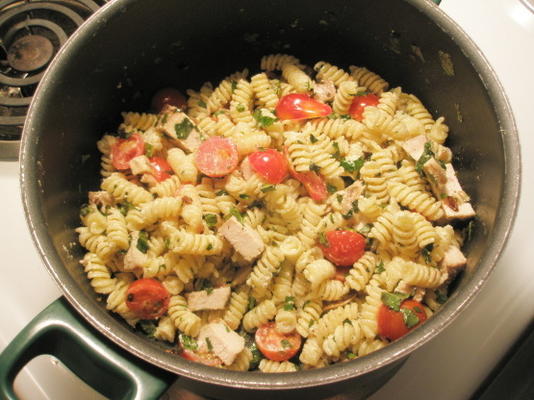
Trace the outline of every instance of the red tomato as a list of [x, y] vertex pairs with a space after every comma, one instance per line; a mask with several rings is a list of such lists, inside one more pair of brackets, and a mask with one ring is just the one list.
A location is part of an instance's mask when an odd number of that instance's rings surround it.
[[181, 92], [176, 89], [170, 87], [166, 87], [157, 91], [152, 98], [151, 103], [151, 108], [157, 113], [161, 112], [161, 111], [165, 105], [169, 105], [174, 106], [181, 109], [185, 108], [186, 104], [186, 98]]
[[370, 93], [370, 94], [355, 96], [353, 100], [349, 109], [349, 115], [354, 119], [360, 121], [363, 119], [363, 114], [365, 107], [370, 106], [376, 106], [379, 102], [379, 98], [377, 95]]
[[159, 280], [148, 278], [144, 278], [135, 281], [130, 284], [127, 291], [126, 304], [129, 309], [142, 319], [154, 319], [159, 317], [167, 311], [170, 297], [169, 293]]
[[327, 116], [332, 113], [332, 108], [326, 104], [318, 101], [305, 94], [293, 93], [282, 97], [277, 104], [275, 111], [277, 117], [281, 120], [297, 120], [314, 118]]
[[344, 230], [337, 230], [331, 231], [325, 233], [327, 244], [318, 244], [327, 259], [338, 266], [348, 267], [352, 265], [364, 254], [366, 241], [364, 237], [360, 234], [352, 231]]
[[153, 170], [152, 174], [157, 181], [161, 182], [167, 179], [172, 175], [168, 174], [173, 172], [171, 167], [167, 161], [163, 157], [150, 157], [149, 160]]
[[183, 349], [180, 355], [185, 359], [206, 365], [214, 367], [218, 367], [222, 366], [222, 361], [212, 353], [204, 352], [197, 352], [187, 349]]
[[288, 175], [288, 164], [287, 160], [283, 154], [274, 149], [267, 149], [254, 152], [248, 156], [249, 161], [252, 169], [265, 179], [268, 182], [272, 184], [277, 184], [282, 182]]
[[129, 162], [132, 159], [143, 154], [144, 154], [144, 141], [141, 135], [137, 134], [133, 134], [127, 139], [119, 139], [112, 147], [111, 152], [111, 156], [112, 164], [116, 169], [121, 170], [125, 170], [130, 168]]
[[218, 136], [213, 136], [203, 142], [200, 146], [195, 157], [195, 162], [198, 169], [204, 174], [210, 177], [222, 177], [232, 172], [238, 166], [238, 152], [236, 146], [230, 139]]
[[[314, 200], [318, 202], [322, 202], [328, 197], [328, 193], [325, 181], [322, 177], [313, 171], [301, 173], [296, 172], [290, 163], [288, 163], [289, 173], [290, 171], [291, 176], [301, 182], [307, 191], [309, 196]], [[287, 149], [284, 149], [285, 154], [288, 159]]]
[[396, 340], [424, 322], [427, 318], [422, 304], [417, 301], [408, 299], [401, 303], [400, 309], [407, 309], [412, 310], [419, 320], [418, 323], [410, 328], [405, 324], [402, 312], [393, 310], [384, 304], [380, 306], [377, 317], [378, 329], [378, 334], [383, 337], [387, 338], [391, 340]]
[[282, 334], [276, 331], [274, 322], [269, 322], [259, 327], [255, 334], [255, 341], [258, 348], [263, 355], [269, 359], [275, 361], [286, 361], [293, 357], [298, 351], [301, 345], [301, 336], [295, 331], [289, 334]]

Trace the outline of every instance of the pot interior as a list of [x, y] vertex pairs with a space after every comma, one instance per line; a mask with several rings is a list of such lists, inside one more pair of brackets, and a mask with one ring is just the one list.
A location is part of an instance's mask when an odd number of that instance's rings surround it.
[[[296, 385], [291, 379], [275, 385], [269, 377], [245, 378], [245, 374], [239, 374], [239, 383], [224, 381], [228, 376], [233, 379], [237, 373], [215, 372], [204, 366], [191, 366], [164, 353], [164, 345], [146, 339], [109, 315], [89, 285], [78, 261], [85, 251], [78, 245], [74, 228], [79, 226], [79, 208], [87, 199], [86, 191], [98, 189], [100, 156], [95, 143], [104, 133], [117, 131], [122, 111], [147, 112], [153, 92], [162, 87], [172, 86], [184, 91], [190, 88], [197, 90], [207, 80], [216, 83], [229, 74], [247, 67], [251, 75], [258, 72], [260, 56], [275, 53], [293, 54], [310, 67], [321, 59], [344, 68], [351, 64], [365, 67], [381, 75], [392, 87], [401, 86], [403, 91], [417, 95], [436, 118], [443, 115], [450, 128], [449, 145], [455, 155], [454, 163], [465, 190], [471, 197], [478, 215], [474, 235], [465, 248], [469, 263], [448, 303], [431, 321], [404, 339], [368, 358], [332, 367], [331, 381], [364, 373], [400, 356], [403, 350], [431, 337], [434, 329], [452, 315], [493, 265], [482, 262], [490, 247], [505, 189], [505, 153], [499, 111], [486, 88], [488, 76], [482, 78], [472, 62], [477, 53], [470, 46], [469, 57], [464, 54], [467, 43], [444, 15], [424, 1], [332, 0], [319, 6], [304, 0], [251, 2], [234, 0], [224, 1], [181, 2], [161, 0], [156, 3], [139, 0], [110, 2], [77, 32], [50, 68], [35, 99], [25, 131], [23, 154], [23, 188], [31, 225], [48, 267], [69, 298], [90, 321], [118, 343], [157, 365], [191, 377], [234, 386], [257, 387], [276, 387]], [[313, 385], [313, 372], [298, 373], [300, 385]], [[455, 40], [437, 24], [456, 34]]]

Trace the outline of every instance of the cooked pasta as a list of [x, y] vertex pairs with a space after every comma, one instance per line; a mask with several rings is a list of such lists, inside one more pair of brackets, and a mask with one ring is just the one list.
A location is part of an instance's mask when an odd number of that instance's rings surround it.
[[[80, 212], [80, 226], [76, 228], [79, 244], [87, 250], [80, 262], [94, 292], [105, 299], [105, 307], [145, 334], [178, 347], [178, 352], [196, 352], [195, 358], [207, 357], [212, 365], [237, 371], [287, 372], [323, 367], [377, 351], [397, 338], [380, 322], [391, 313], [401, 313], [406, 332], [417, 327], [446, 301], [450, 282], [467, 261], [461, 250], [463, 240], [454, 220], [470, 218], [459, 211], [469, 198], [458, 185], [452, 164], [452, 152], [444, 144], [450, 132], [443, 116], [434, 117], [418, 98], [396, 86], [390, 90], [388, 81], [364, 67], [338, 66], [324, 60], [308, 66], [289, 54], [268, 54], [261, 59], [259, 72], [249, 78], [247, 70], [239, 71], [214, 84], [206, 82], [197, 91], [189, 89], [183, 110], [167, 106], [158, 114], [126, 111], [116, 133], [107, 133], [96, 143], [100, 155], [100, 190], [90, 193]], [[291, 93], [290, 99], [320, 103], [321, 115], [301, 115], [302, 109], [279, 100]], [[266, 341], [274, 343], [276, 355], [265, 345]]]

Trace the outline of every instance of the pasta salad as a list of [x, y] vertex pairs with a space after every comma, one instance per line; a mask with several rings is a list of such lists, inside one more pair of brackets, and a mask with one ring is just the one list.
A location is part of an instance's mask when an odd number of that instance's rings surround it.
[[154, 339], [171, 343], [179, 356], [208, 365], [240, 371], [287, 372], [319, 367], [364, 356], [383, 347], [419, 326], [446, 301], [449, 283], [465, 265], [462, 232], [453, 228], [453, 221], [471, 219], [475, 213], [455, 174], [450, 149], [444, 145], [449, 130], [442, 117], [435, 119], [416, 96], [396, 88], [368, 69], [351, 65], [345, 70], [322, 60], [309, 67], [292, 55], [275, 54], [262, 57], [258, 74], [245, 70], [233, 73], [215, 86], [208, 81], [197, 91], [187, 90], [187, 97], [169, 87], [154, 95], [151, 113], [125, 112], [117, 133], [104, 135], [96, 144], [101, 153], [101, 189], [90, 193], [80, 213], [82, 225], [77, 230], [80, 244], [88, 250], [81, 263], [95, 292], [104, 296], [107, 309], [121, 316], [129, 324]]

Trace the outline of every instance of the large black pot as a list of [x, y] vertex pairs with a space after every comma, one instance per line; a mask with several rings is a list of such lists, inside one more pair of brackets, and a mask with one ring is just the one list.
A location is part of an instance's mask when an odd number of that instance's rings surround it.
[[[238, 1], [117, 0], [109, 3], [76, 32], [51, 65], [34, 98], [23, 136], [21, 179], [24, 205], [35, 242], [50, 273], [60, 286], [68, 302], [101, 334], [132, 354], [151, 364], [185, 377], [189, 384], [205, 394], [236, 398], [238, 393], [274, 398], [270, 390], [280, 391], [276, 396], [291, 397], [296, 389], [308, 397], [321, 397], [348, 390], [354, 391], [354, 398], [368, 396], [395, 372], [410, 353], [443, 330], [467, 305], [479, 291], [493, 268], [509, 234], [518, 200], [520, 164], [518, 139], [510, 109], [502, 89], [492, 70], [474, 44], [438, 7], [426, 0], [334, 0], [319, 3], [301, 0]], [[98, 186], [99, 156], [94, 143], [104, 132], [115, 130], [123, 110], [147, 110], [151, 95], [160, 87], [197, 88], [206, 80], [217, 81], [232, 72], [245, 66], [256, 70], [260, 56], [278, 52], [292, 53], [307, 64], [324, 59], [341, 66], [362, 65], [380, 74], [394, 86], [401, 85], [406, 92], [415, 93], [434, 114], [445, 116], [452, 132], [448, 143], [456, 156], [455, 162], [465, 189], [472, 197], [477, 213], [477, 229], [467, 246], [468, 266], [446, 305], [427, 323], [386, 348], [363, 358], [322, 369], [288, 374], [266, 374], [231, 372], [191, 363], [164, 351], [164, 347], [134, 332], [107, 312], [90, 287], [78, 262], [83, 253], [73, 229], [79, 225], [79, 207], [85, 201], [87, 192]], [[122, 361], [113, 356], [107, 360], [113, 365], [85, 363], [92, 372], [99, 369], [120, 370]], [[10, 369], [19, 366], [23, 362], [3, 360]], [[45, 345], [54, 342], [49, 336], [58, 329], [48, 328]], [[83, 340], [78, 337], [68, 347], [73, 350]]]

